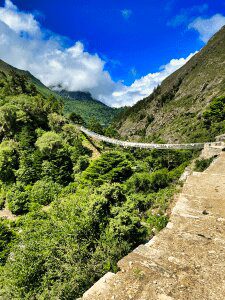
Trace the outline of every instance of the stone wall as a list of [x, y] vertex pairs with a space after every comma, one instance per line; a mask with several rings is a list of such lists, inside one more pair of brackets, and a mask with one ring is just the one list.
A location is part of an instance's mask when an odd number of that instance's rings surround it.
[[[225, 294], [224, 275], [225, 263], [224, 256], [225, 232], [225, 153], [221, 151], [223, 144], [214, 147], [220, 147], [220, 155], [210, 167], [202, 173], [195, 172], [187, 178], [182, 190], [177, 199], [172, 211], [169, 222], [163, 230], [147, 243], [138, 247], [118, 262], [120, 271], [115, 274], [110, 272], [106, 274], [87, 291], [84, 294], [81, 300], [175, 300], [197, 300], [201, 299], [208, 300], [223, 300]], [[212, 144], [205, 149], [207, 155], [214, 155]]]

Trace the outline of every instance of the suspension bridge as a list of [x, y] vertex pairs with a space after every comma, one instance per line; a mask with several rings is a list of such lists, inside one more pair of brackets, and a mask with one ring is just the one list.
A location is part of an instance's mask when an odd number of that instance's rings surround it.
[[163, 149], [161, 150], [168, 149], [172, 149], [176, 150], [185, 149], [197, 149], [201, 150], [202, 149], [206, 146], [212, 146], [214, 147], [221, 146], [221, 142], [205, 143], [198, 143], [178, 144], [164, 144], [146, 143], [132, 142], [124, 141], [104, 136], [91, 131], [86, 128], [80, 125], [79, 130], [88, 136], [97, 140], [105, 142], [111, 144], [127, 148], [131, 148], [150, 149]]

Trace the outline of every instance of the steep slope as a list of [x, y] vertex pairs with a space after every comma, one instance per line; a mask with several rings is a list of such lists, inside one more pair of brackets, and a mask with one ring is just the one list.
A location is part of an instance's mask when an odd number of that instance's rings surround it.
[[36, 86], [37, 90], [46, 96], [53, 94], [56, 94], [48, 88], [39, 80], [30, 73], [30, 72], [18, 69], [8, 64], [0, 59], [0, 72], [2, 72], [6, 75], [9, 76], [13, 74], [17, 74], [21, 76], [24, 76], [28, 81]]
[[74, 112], [82, 116], [83, 119], [88, 122], [89, 121], [94, 118], [98, 120], [102, 125], [108, 125], [113, 119], [116, 116], [123, 110], [121, 109], [113, 108], [108, 106], [101, 102], [93, 98], [91, 94], [87, 92], [79, 92], [81, 91], [74, 92], [70, 92], [63, 90], [62, 91], [58, 93], [63, 97], [63, 100], [65, 108], [65, 113], [68, 114], [72, 112]]
[[70, 92], [63, 90], [61, 92], [57, 92], [47, 87], [39, 80], [30, 73], [30, 72], [18, 69], [0, 60], [0, 78], [7, 76], [13, 76], [17, 75], [23, 78], [28, 82], [35, 85], [38, 91], [45, 96], [53, 95], [55, 97], [62, 100], [64, 103], [64, 108], [65, 114], [70, 114], [68, 113], [74, 112], [82, 116], [83, 119], [87, 122], [93, 118], [97, 119], [102, 125], [108, 125], [113, 119], [116, 116], [123, 110], [109, 107], [101, 102], [97, 100], [93, 99], [90, 93], [80, 92]]
[[208, 43], [205, 47], [181, 68], [164, 80], [160, 86], [148, 97], [139, 102], [132, 107], [127, 109], [119, 118], [117, 123], [117, 127], [122, 136], [129, 136], [133, 138], [144, 138], [150, 141], [160, 139], [167, 141], [204, 141], [219, 133], [219, 130], [215, 130], [215, 134], [208, 135], [208, 129], [204, 126], [203, 113], [208, 105], [214, 98], [225, 94], [225, 27], [223, 27]]

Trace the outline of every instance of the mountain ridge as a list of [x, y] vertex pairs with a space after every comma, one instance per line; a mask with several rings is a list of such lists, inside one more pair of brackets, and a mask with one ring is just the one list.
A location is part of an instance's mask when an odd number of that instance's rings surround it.
[[[132, 137], [138, 139], [146, 139], [150, 141], [161, 139], [167, 142], [181, 142], [186, 141], [188, 142], [197, 141], [198, 136], [189, 133], [195, 130], [200, 130], [201, 116], [214, 98], [225, 94], [225, 27], [224, 27], [210, 39], [207, 45], [191, 58], [187, 63], [164, 80], [159, 87], [157, 87], [151, 95], [140, 101], [132, 107], [127, 109], [123, 113], [117, 120], [117, 128], [122, 136]], [[200, 136], [200, 141], [205, 141], [207, 137]]]
[[121, 110], [121, 109], [112, 108], [103, 103], [98, 100], [94, 99], [90, 93], [88, 92], [75, 91], [71, 92], [64, 90], [58, 92], [46, 86], [38, 79], [34, 76], [28, 71], [22, 70], [14, 67], [7, 63], [0, 59], [0, 71], [4, 73], [6, 76], [10, 76], [14, 73], [25, 77], [27, 81], [34, 85], [40, 93], [47, 97], [51, 95], [60, 100], [64, 103], [64, 113], [68, 115], [69, 113], [74, 112], [80, 115], [88, 123], [91, 119], [95, 119], [103, 125], [107, 126], [113, 119]]

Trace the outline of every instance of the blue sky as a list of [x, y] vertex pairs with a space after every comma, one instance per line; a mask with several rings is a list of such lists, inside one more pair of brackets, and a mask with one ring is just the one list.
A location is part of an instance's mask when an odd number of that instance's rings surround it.
[[[143, 0], [135, 1], [109, 0], [105, 1], [99, 0], [56, 0], [52, 1], [40, 0], [8, 0], [0, 1], [0, 20], [3, 24], [0, 28], [0, 33], [6, 31], [6, 25], [12, 32], [13, 46], [18, 49], [9, 54], [4, 54], [5, 46], [0, 40], [0, 57], [10, 63], [19, 67], [28, 69], [46, 84], [52, 86], [70, 89], [89, 90], [96, 97], [108, 104], [118, 106], [126, 104], [132, 104], [146, 95], [169, 74], [184, 63], [194, 53], [204, 46], [210, 36], [225, 23], [225, 1], [210, 0], [206, 1], [181, 0]], [[54, 77], [45, 70], [41, 73], [38, 69], [42, 57], [50, 57], [50, 52], [55, 54], [55, 61], [52, 55], [46, 63], [57, 72], [62, 73], [62, 55], [67, 55], [63, 59], [67, 81], [59, 76]], [[20, 49], [28, 57], [33, 55], [34, 60], [15, 56], [21, 54]], [[44, 50], [40, 53], [34, 49], [38, 43]], [[84, 74], [93, 70], [93, 77]], [[75, 45], [72, 51], [66, 51]], [[6, 44], [10, 45], [9, 36]], [[59, 58], [58, 49], [62, 54]], [[49, 44], [54, 40], [54, 46]], [[15, 40], [14, 32], [18, 35]], [[72, 77], [77, 77], [76, 82]], [[25, 48], [30, 50], [26, 53]]]

